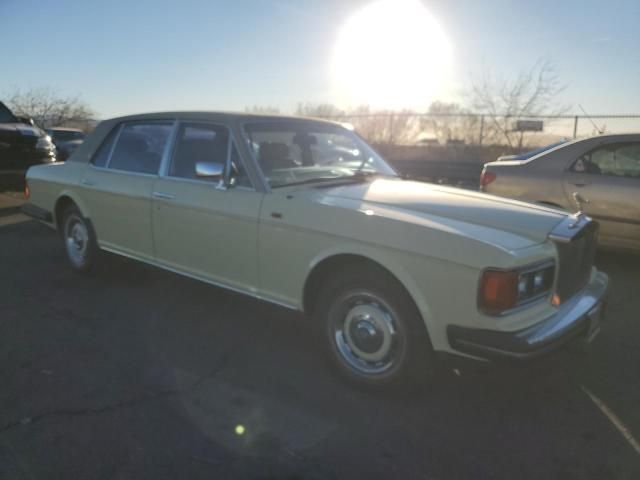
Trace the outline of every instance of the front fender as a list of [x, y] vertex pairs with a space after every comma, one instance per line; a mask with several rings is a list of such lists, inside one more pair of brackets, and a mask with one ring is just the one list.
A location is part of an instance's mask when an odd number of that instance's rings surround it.
[[[428, 331], [432, 331], [435, 327], [429, 301], [423, 289], [419, 288], [418, 283], [406, 265], [413, 263], [407, 253], [378, 247], [374, 248], [366, 245], [344, 243], [346, 244], [335, 245], [317, 254], [309, 263], [307, 280], [316, 267], [325, 261], [337, 256], [344, 255], [356, 256], [378, 264], [396, 278], [405, 288], [413, 300], [420, 313]], [[303, 298], [306, 282], [300, 288], [298, 298]]]

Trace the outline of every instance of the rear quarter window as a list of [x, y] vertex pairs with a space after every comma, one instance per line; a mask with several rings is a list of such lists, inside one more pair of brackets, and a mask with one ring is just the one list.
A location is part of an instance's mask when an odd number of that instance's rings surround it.
[[115, 126], [105, 138], [100, 146], [92, 158], [91, 162], [94, 166], [99, 167], [105, 168], [106, 166], [116, 138], [119, 130], [119, 126]]

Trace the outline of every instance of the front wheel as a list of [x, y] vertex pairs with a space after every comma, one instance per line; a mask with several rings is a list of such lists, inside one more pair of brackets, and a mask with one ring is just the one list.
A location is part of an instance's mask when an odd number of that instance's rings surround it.
[[91, 226], [83, 216], [75, 205], [71, 205], [64, 210], [61, 225], [62, 226], [61, 233], [64, 247], [67, 258], [72, 268], [78, 271], [85, 272], [89, 270], [94, 266], [98, 252], [98, 248], [95, 235]]
[[434, 368], [434, 357], [429, 337], [418, 311], [409, 295], [397, 281], [381, 269], [371, 267], [354, 269], [327, 283], [320, 294], [315, 321], [323, 324], [330, 359], [339, 372], [355, 383], [367, 387], [384, 387], [392, 384], [407, 383], [418, 383], [430, 376]]

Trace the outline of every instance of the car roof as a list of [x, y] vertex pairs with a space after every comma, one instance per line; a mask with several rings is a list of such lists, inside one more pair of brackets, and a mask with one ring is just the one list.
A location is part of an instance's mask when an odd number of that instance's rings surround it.
[[622, 133], [618, 134], [605, 134], [597, 135], [585, 138], [577, 139], [569, 143], [575, 144], [576, 143], [586, 142], [601, 143], [605, 143], [623, 141], [627, 142], [630, 141], [640, 141], [640, 133]]
[[640, 133], [623, 133], [619, 134], [603, 134], [584, 138], [580, 138], [568, 141], [541, 152], [525, 160], [527, 163], [551, 156], [558, 152], [564, 152], [573, 147], [578, 148], [594, 148], [600, 145], [621, 142], [640, 142]]
[[247, 113], [208, 111], [165, 111], [130, 115], [112, 118], [101, 121], [76, 151], [67, 161], [88, 163], [91, 157], [102, 143], [113, 127], [122, 122], [132, 122], [148, 120], [185, 120], [194, 121], [231, 122], [271, 121], [276, 122], [307, 122], [311, 124], [335, 125], [345, 126], [339, 122], [313, 118], [292, 116], [255, 114]]
[[175, 119], [194, 120], [223, 121], [237, 121], [241, 122], [260, 121], [272, 121], [276, 122], [291, 121], [306, 121], [308, 122], [340, 125], [341, 122], [330, 120], [298, 116], [286, 115], [275, 115], [217, 111], [165, 111], [163, 112], [157, 112], [136, 114], [112, 118], [104, 121], [110, 123], [117, 123], [129, 121], [150, 120]]

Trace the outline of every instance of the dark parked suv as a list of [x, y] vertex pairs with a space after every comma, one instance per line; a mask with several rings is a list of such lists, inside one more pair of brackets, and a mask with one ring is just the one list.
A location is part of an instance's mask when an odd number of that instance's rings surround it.
[[35, 125], [31, 119], [16, 116], [0, 101], [0, 175], [9, 174], [23, 175], [30, 166], [38, 164], [56, 162], [56, 149], [50, 138], [45, 131]]

